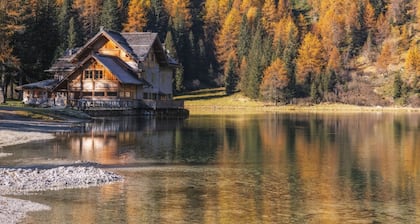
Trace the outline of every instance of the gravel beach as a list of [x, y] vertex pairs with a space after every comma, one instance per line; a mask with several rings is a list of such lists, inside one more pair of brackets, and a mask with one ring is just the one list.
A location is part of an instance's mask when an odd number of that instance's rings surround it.
[[[23, 169], [1, 168], [0, 171], [0, 189], [1, 195], [20, 195], [32, 192], [51, 190], [57, 190], [73, 188], [84, 188], [93, 186], [97, 186], [109, 183], [123, 180], [123, 177], [108, 171], [94, 167], [81, 165], [75, 166], [62, 166], [54, 168], [46, 169], [30, 168], [32, 169]], [[27, 212], [46, 210], [50, 209], [48, 206], [28, 201], [15, 199], [7, 197], [0, 196], [0, 223], [17, 223], [23, 218]]]
[[[39, 191], [69, 189], [70, 188], [84, 188], [92, 186], [97, 186], [117, 181], [123, 181], [122, 177], [111, 172], [95, 167], [98, 164], [74, 162], [74, 164], [63, 166], [56, 166], [47, 168], [43, 167], [33, 168], [0, 168], [0, 223], [9, 223], [7, 224], [19, 223], [25, 216], [29, 212], [49, 210], [50, 206], [14, 198], [4, 197], [6, 195], [22, 195]], [[22, 117], [12, 113], [10, 108], [7, 110], [0, 109], [0, 158], [3, 157], [11, 156], [13, 152], [3, 152], [2, 148], [7, 146], [26, 143], [33, 141], [39, 141], [51, 139], [55, 137], [53, 133], [71, 131], [74, 127], [74, 122], [46, 122]]]

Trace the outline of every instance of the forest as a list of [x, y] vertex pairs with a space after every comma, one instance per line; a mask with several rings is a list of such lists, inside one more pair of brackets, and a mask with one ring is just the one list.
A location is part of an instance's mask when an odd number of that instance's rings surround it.
[[170, 55], [178, 59], [180, 65], [175, 76], [174, 87], [178, 93], [194, 89], [225, 86], [227, 95], [239, 91], [250, 98], [281, 103], [291, 103], [302, 100], [314, 103], [327, 102], [339, 102], [364, 105], [385, 105], [393, 103], [420, 105], [420, 0], [208, 0], [15, 0], [7, 1], [1, 0], [0, 5], [0, 72], [3, 91], [14, 91], [10, 87], [47, 78], [45, 71], [65, 50], [80, 46], [99, 31], [100, 27], [110, 30], [129, 32], [145, 31], [156, 32]]

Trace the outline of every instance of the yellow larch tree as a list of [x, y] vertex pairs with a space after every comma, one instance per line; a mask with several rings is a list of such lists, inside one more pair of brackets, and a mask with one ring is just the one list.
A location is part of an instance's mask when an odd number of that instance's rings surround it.
[[77, 10], [80, 16], [82, 21], [83, 27], [88, 37], [94, 35], [97, 31], [99, 24], [100, 12], [102, 1], [103, 0], [74, 0], [73, 3], [73, 8]]
[[365, 10], [364, 19], [367, 27], [370, 29], [374, 28], [376, 23], [375, 16], [375, 10], [373, 6], [372, 5], [369, 0], [366, 0], [365, 3]]
[[385, 41], [382, 46], [382, 47], [381, 51], [377, 58], [377, 66], [379, 70], [383, 72], [387, 70], [388, 66], [392, 61], [392, 45], [391, 41]]
[[219, 6], [219, 1], [217, 0], [206, 0], [205, 3], [204, 15], [203, 17], [206, 24], [219, 24], [220, 22], [218, 6]]
[[273, 35], [274, 33], [274, 29], [275, 25], [278, 20], [279, 17], [277, 13], [275, 2], [274, 0], [266, 0], [264, 3], [262, 10], [262, 24], [265, 30], [268, 34]]
[[227, 16], [222, 26], [220, 31], [216, 37], [216, 42], [215, 42], [218, 58], [220, 63], [224, 64], [227, 60], [229, 55], [233, 52], [236, 54], [236, 48], [238, 39], [241, 20], [240, 14], [238, 10], [233, 7]]
[[268, 68], [264, 70], [263, 78], [260, 87], [260, 91], [262, 96], [266, 99], [272, 101], [278, 102], [284, 100], [285, 96], [285, 89], [288, 85], [290, 80], [288, 76], [287, 71], [285, 64], [281, 59], [278, 58], [272, 62], [272, 64]]
[[420, 49], [417, 44], [413, 44], [408, 51], [407, 54], [405, 61], [405, 67], [404, 65], [405, 70], [404, 75], [404, 79], [408, 84], [411, 87], [416, 89], [420, 89], [420, 79], [419, 81], [420, 75]]
[[261, 8], [261, 4], [260, 1], [256, 0], [242, 0], [240, 4], [239, 9], [241, 13], [245, 13], [250, 9], [248, 8], [254, 7]]
[[298, 36], [298, 29], [293, 20], [291, 16], [290, 15], [288, 16], [283, 18], [278, 22], [277, 22], [275, 26], [273, 43], [278, 45], [279, 41], [284, 44], [288, 42], [290, 37], [291, 38], [297, 38]]
[[405, 67], [406, 71], [420, 74], [420, 49], [418, 45], [417, 44], [413, 44], [410, 48], [407, 53], [405, 64]]
[[223, 22], [230, 11], [232, 6], [231, 0], [219, 0], [218, 7], [218, 13], [221, 25]]
[[256, 7], [250, 7], [247, 12], [246, 15], [248, 22], [251, 23], [255, 21], [258, 13], [258, 8]]
[[341, 66], [341, 55], [338, 48], [337, 47], [333, 47], [329, 53], [328, 51], [328, 57], [327, 69], [330, 70], [337, 72], [340, 70]]
[[305, 84], [306, 81], [311, 81], [315, 76], [320, 75], [325, 63], [324, 56], [323, 47], [320, 41], [317, 36], [310, 32], [306, 34], [298, 51], [298, 57], [296, 63], [297, 67], [296, 76], [296, 80], [298, 84]]
[[315, 26], [315, 31], [320, 34], [322, 38], [324, 46], [328, 49], [333, 47], [338, 46], [345, 41], [346, 35], [345, 36], [346, 30], [346, 21], [345, 21], [342, 2], [338, 1], [338, 2], [334, 1], [328, 2], [330, 1], [326, 1], [321, 3], [321, 11], [319, 21]]
[[130, 0], [130, 2], [128, 8], [128, 15], [127, 22], [124, 26], [123, 30], [127, 32], [140, 32], [144, 30], [144, 29], [147, 25], [147, 12], [150, 7], [150, 0]]
[[191, 27], [192, 23], [191, 21], [190, 4], [189, 0], [164, 0], [164, 4], [167, 11], [172, 20], [175, 29], [187, 29]]
[[278, 14], [279, 18], [281, 18], [285, 17], [289, 15], [290, 7], [290, 5], [289, 0], [279, 0], [277, 6], [277, 16]]

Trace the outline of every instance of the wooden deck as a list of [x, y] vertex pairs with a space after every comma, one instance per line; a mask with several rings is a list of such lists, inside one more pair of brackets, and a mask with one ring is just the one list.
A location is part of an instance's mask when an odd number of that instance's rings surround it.
[[157, 110], [164, 109], [184, 109], [184, 102], [177, 100], [178, 101], [170, 100], [128, 100], [122, 99], [102, 100], [80, 99], [78, 100], [70, 100], [70, 104], [72, 108], [79, 110], [86, 111], [92, 110], [99, 111], [117, 111], [137, 109]]

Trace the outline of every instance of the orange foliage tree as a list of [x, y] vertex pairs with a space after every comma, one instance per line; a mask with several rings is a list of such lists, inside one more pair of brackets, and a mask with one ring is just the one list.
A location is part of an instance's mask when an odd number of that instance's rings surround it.
[[273, 42], [274, 44], [278, 44], [280, 42], [284, 44], [288, 42], [290, 37], [291, 38], [297, 38], [298, 36], [298, 29], [293, 20], [291, 16], [287, 16], [287, 17], [280, 19], [280, 21], [275, 24], [274, 37]]
[[297, 66], [296, 77], [297, 84], [304, 85], [307, 81], [312, 82], [316, 75], [320, 75], [325, 63], [324, 56], [323, 48], [321, 42], [315, 34], [311, 33], [306, 34], [300, 47], [298, 51], [298, 57], [296, 63]]
[[277, 9], [276, 11], [275, 1], [273, 0], [266, 0], [263, 6], [262, 11], [262, 24], [266, 32], [273, 36], [274, 32], [274, 29], [275, 25], [278, 20]]
[[137, 31], [139, 32], [143, 31], [147, 24], [147, 16], [148, 10], [150, 6], [150, 0], [131, 0], [128, 7], [128, 15], [127, 22], [124, 26], [123, 30], [127, 32], [133, 32]]
[[420, 89], [420, 84], [419, 80], [420, 76], [420, 48], [415, 44], [410, 47], [410, 48], [407, 53], [406, 59], [405, 62], [405, 70], [404, 79], [410, 87], [415, 89], [418, 90]]
[[379, 69], [379, 70], [383, 72], [387, 70], [388, 66], [392, 61], [392, 43], [391, 45], [390, 41], [385, 41], [383, 44], [381, 51], [377, 59], [377, 66]]
[[99, 24], [100, 12], [101, 6], [100, 8], [102, 1], [100, 0], [74, 0], [73, 3], [73, 8], [77, 10], [80, 16], [82, 22], [83, 28], [88, 38], [92, 36], [97, 32]]
[[263, 78], [260, 86], [260, 90], [261, 96], [267, 100], [276, 102], [284, 101], [286, 98], [286, 88], [290, 81], [288, 76], [285, 64], [281, 59], [277, 58], [267, 69], [265, 69]]
[[240, 15], [237, 9], [233, 8], [229, 13], [221, 29], [216, 38], [216, 42], [215, 43], [219, 61], [221, 64], [225, 64], [228, 58], [232, 53], [236, 54], [236, 48], [238, 40], [240, 25]]
[[186, 30], [190, 28], [192, 24], [191, 19], [190, 7], [190, 3], [189, 0], [164, 0], [164, 4], [167, 11], [172, 21], [173, 25], [173, 27], [177, 30]]

